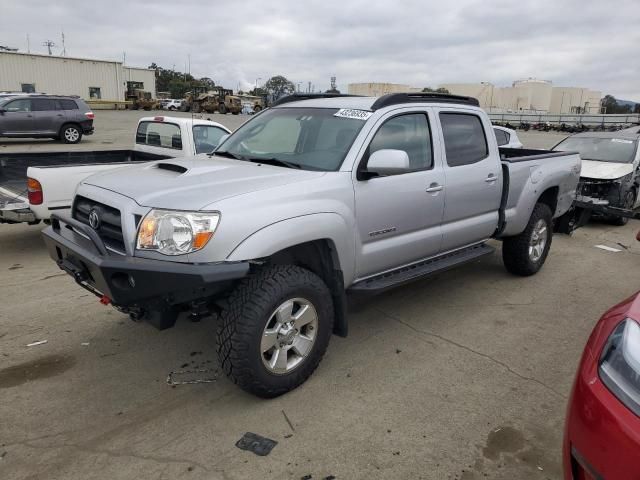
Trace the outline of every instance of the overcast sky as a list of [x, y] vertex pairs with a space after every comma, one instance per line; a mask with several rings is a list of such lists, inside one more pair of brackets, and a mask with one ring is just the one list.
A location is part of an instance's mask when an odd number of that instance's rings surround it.
[[174, 1], [156, 0], [152, 2], [109, 0], [78, 1], [2, 0], [0, 23], [0, 44], [27, 51], [27, 37], [29, 33], [31, 52], [47, 53], [42, 43], [48, 39], [55, 41], [54, 54], [61, 54], [61, 30], [65, 30], [67, 55], [107, 59], [121, 59], [126, 51], [126, 64], [145, 67], [154, 62], [161, 66], [183, 71], [190, 53], [192, 74], [198, 77], [207, 76], [229, 88], [249, 88], [261, 77], [260, 83], [279, 73], [305, 88], [309, 80], [318, 89], [328, 90], [331, 76], [337, 76], [338, 88], [344, 91], [350, 82], [391, 82], [423, 87], [449, 82], [489, 82], [505, 87], [516, 79], [532, 77], [552, 80], [554, 85], [587, 87], [640, 103], [640, 0], [603, 1], [599, 0], [452, 0], [434, 1], [326, 0], [322, 2], [299, 0]]

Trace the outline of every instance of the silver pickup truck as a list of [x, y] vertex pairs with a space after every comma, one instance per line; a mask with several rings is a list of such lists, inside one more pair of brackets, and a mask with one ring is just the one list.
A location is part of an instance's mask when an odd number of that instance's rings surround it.
[[54, 216], [44, 235], [51, 257], [82, 286], [135, 319], [145, 319], [161, 329], [174, 325], [179, 312], [188, 311], [194, 316], [217, 315], [218, 356], [223, 369], [241, 388], [265, 398], [280, 395], [302, 384], [319, 364], [332, 334], [347, 335], [347, 299], [350, 295], [376, 293], [476, 259], [494, 251], [486, 242], [493, 237], [502, 240], [502, 254], [507, 271], [523, 276], [535, 274], [545, 262], [552, 240], [553, 220], [567, 211], [573, 202], [580, 172], [580, 157], [574, 153], [498, 148], [488, 116], [472, 98], [447, 95], [425, 94], [391, 94], [379, 98], [336, 96], [329, 98], [288, 97], [254, 117], [226, 139], [212, 155], [166, 160], [91, 176], [78, 187], [70, 217]]

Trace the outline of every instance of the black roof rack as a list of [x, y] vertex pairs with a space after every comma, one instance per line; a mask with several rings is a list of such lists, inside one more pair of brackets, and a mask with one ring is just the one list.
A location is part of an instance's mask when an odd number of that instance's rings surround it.
[[287, 96], [283, 97], [279, 99], [272, 104], [273, 107], [292, 102], [304, 100], [324, 98], [354, 97], [359, 97], [362, 95], [338, 94], [329, 93], [311, 94], [307, 94], [297, 93]]
[[428, 92], [422, 93], [393, 93], [381, 96], [375, 101], [371, 107], [372, 111], [385, 107], [398, 104], [411, 103], [446, 103], [463, 104], [475, 106], [479, 106], [479, 102], [476, 98], [465, 96]]

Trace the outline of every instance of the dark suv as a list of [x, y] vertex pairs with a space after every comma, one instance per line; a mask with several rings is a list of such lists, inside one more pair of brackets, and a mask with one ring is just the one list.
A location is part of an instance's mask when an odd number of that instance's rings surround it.
[[33, 138], [52, 138], [60, 140], [66, 143], [78, 143], [84, 134], [91, 135], [94, 130], [93, 124], [94, 114], [82, 99], [75, 97], [47, 95], [31, 95], [0, 98], [0, 137]]

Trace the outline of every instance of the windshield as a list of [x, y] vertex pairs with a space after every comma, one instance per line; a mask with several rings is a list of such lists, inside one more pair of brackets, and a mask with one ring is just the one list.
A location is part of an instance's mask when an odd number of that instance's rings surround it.
[[577, 151], [583, 160], [591, 160], [620, 163], [629, 163], [633, 162], [637, 145], [637, 140], [614, 138], [579, 137], [569, 137], [557, 145], [553, 150], [558, 151]]
[[360, 119], [335, 116], [339, 109], [313, 108], [273, 108], [265, 111], [241, 127], [225, 141], [216, 154], [226, 154], [242, 160], [266, 160], [283, 162], [304, 169], [326, 171], [335, 171], [340, 167], [351, 145], [365, 122]]

